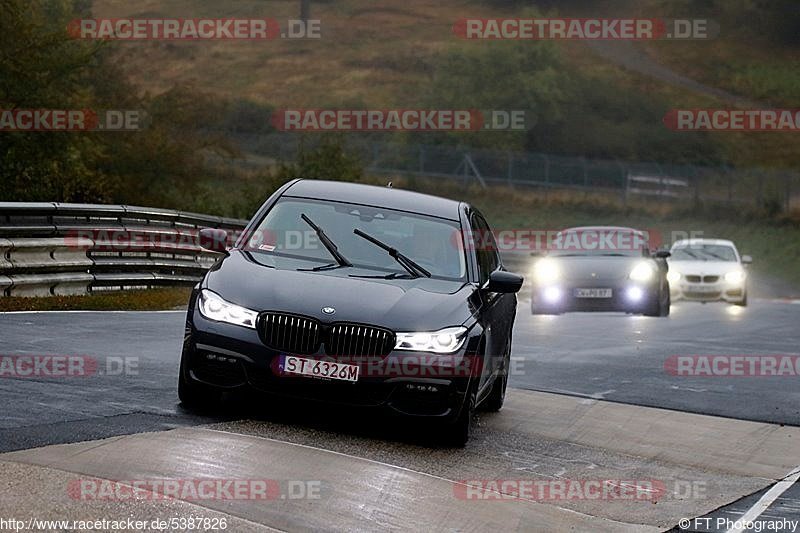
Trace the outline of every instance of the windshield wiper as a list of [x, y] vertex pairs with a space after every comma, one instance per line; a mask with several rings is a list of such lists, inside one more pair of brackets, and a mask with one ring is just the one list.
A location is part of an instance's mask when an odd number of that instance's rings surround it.
[[390, 256], [395, 260], [414, 277], [419, 277], [422, 275], [426, 277], [431, 277], [431, 273], [411, 259], [404, 255], [396, 249], [382, 242], [358, 229], [354, 229], [353, 233], [365, 239], [379, 247], [387, 251]]
[[717, 259], [721, 261], [730, 261], [730, 260], [724, 257], [709, 251], [703, 251], [703, 253], [707, 255]]
[[299, 268], [295, 270], [300, 271], [310, 271], [314, 272], [332, 270], [348, 266], [349, 265], [344, 265], [337, 263], [327, 263], [329, 264], [320, 265], [310, 268]]
[[397, 279], [412, 279], [420, 277], [418, 274], [408, 275], [410, 274], [402, 274], [395, 272], [383, 275], [356, 275], [352, 274], [348, 277], [358, 278], [375, 279], [384, 279], [388, 280]]
[[707, 259], [701, 258], [699, 257], [690, 251], [686, 249], [677, 249], [680, 251], [688, 255], [693, 259], [705, 261]]
[[315, 232], [320, 241], [326, 248], [337, 262], [339, 266], [346, 267], [353, 266], [338, 250], [337, 246], [330, 239], [325, 232], [308, 217], [304, 214], [301, 214], [301, 217]]

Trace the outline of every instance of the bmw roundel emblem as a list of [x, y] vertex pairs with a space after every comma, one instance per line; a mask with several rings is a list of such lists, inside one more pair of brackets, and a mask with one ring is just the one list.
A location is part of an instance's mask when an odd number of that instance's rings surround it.
[[335, 313], [336, 312], [335, 308], [331, 307], [327, 306], [329, 307], [323, 307], [321, 310], [324, 314], [331, 315]]

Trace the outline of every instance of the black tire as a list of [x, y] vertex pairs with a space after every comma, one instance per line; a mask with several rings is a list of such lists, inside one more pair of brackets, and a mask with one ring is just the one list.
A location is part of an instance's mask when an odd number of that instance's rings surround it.
[[745, 307], [748, 305], [748, 292], [745, 290], [743, 297], [743, 299], [739, 302], [735, 302], [734, 305]]
[[508, 381], [508, 376], [510, 365], [510, 341], [509, 346], [506, 350], [503, 365], [499, 374], [495, 379], [489, 394], [482, 403], [481, 408], [490, 412], [497, 412], [503, 407]]
[[663, 285], [662, 285], [659, 290], [657, 299], [652, 302], [648, 310], [644, 312], [644, 316], [653, 317], [664, 317], [669, 316], [671, 304], [671, 296], [668, 288], [665, 289]]
[[466, 444], [470, 437], [472, 421], [476, 408], [476, 387], [471, 383], [469, 391], [457, 419], [443, 427], [441, 431], [441, 441], [444, 446], [451, 447], [463, 448]]
[[183, 359], [180, 366], [178, 385], [178, 396], [183, 407], [191, 409], [196, 408], [207, 408], [217, 404], [221, 398], [221, 392], [204, 384], [195, 382], [186, 378]]
[[501, 374], [496, 377], [492, 386], [490, 393], [484, 401], [482, 407], [485, 410], [491, 412], [497, 412], [503, 407], [507, 386], [508, 378], [505, 370]]
[[670, 315], [671, 305], [671, 294], [667, 289], [666, 296], [663, 303], [662, 308], [661, 306], [659, 317], [667, 317]]

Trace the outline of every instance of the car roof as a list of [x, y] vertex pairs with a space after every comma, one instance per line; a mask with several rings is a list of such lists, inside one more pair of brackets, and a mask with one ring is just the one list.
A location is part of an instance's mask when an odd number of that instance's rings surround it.
[[302, 179], [297, 181], [285, 190], [282, 196], [297, 197], [360, 204], [381, 207], [443, 218], [455, 221], [459, 221], [459, 210], [462, 203], [457, 201], [401, 189], [348, 182]]
[[675, 247], [679, 245], [685, 246], [702, 245], [704, 244], [730, 246], [736, 248], [733, 242], [729, 240], [721, 239], [699, 238], [693, 238], [691, 239], [683, 239], [679, 240], [672, 244], [672, 247]]

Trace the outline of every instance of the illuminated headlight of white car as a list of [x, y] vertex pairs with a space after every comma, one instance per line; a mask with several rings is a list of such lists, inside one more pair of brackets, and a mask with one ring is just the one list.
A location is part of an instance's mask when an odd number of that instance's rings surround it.
[[743, 282], [745, 278], [745, 273], [741, 270], [735, 270], [729, 272], [725, 274], [724, 278], [726, 282], [733, 284], [738, 284]]
[[467, 328], [459, 326], [460, 327], [451, 327], [432, 332], [413, 332], [397, 333], [396, 350], [422, 351], [443, 354], [453, 353], [462, 347], [467, 336]]
[[537, 282], [543, 284], [551, 283], [559, 279], [560, 273], [557, 263], [554, 260], [545, 258], [538, 261], [534, 267], [534, 277]]
[[202, 289], [198, 299], [198, 308], [202, 316], [210, 320], [222, 322], [255, 329], [256, 325], [257, 312], [228, 302], [215, 293], [207, 289]]
[[682, 276], [681, 276], [680, 272], [674, 271], [675, 270], [670, 270], [667, 274], [667, 280], [671, 283], [676, 283], [680, 280]]
[[654, 277], [655, 273], [655, 268], [650, 264], [646, 262], [641, 262], [634, 267], [631, 272], [629, 278], [634, 281], [641, 282], [645, 282], [649, 281]]

